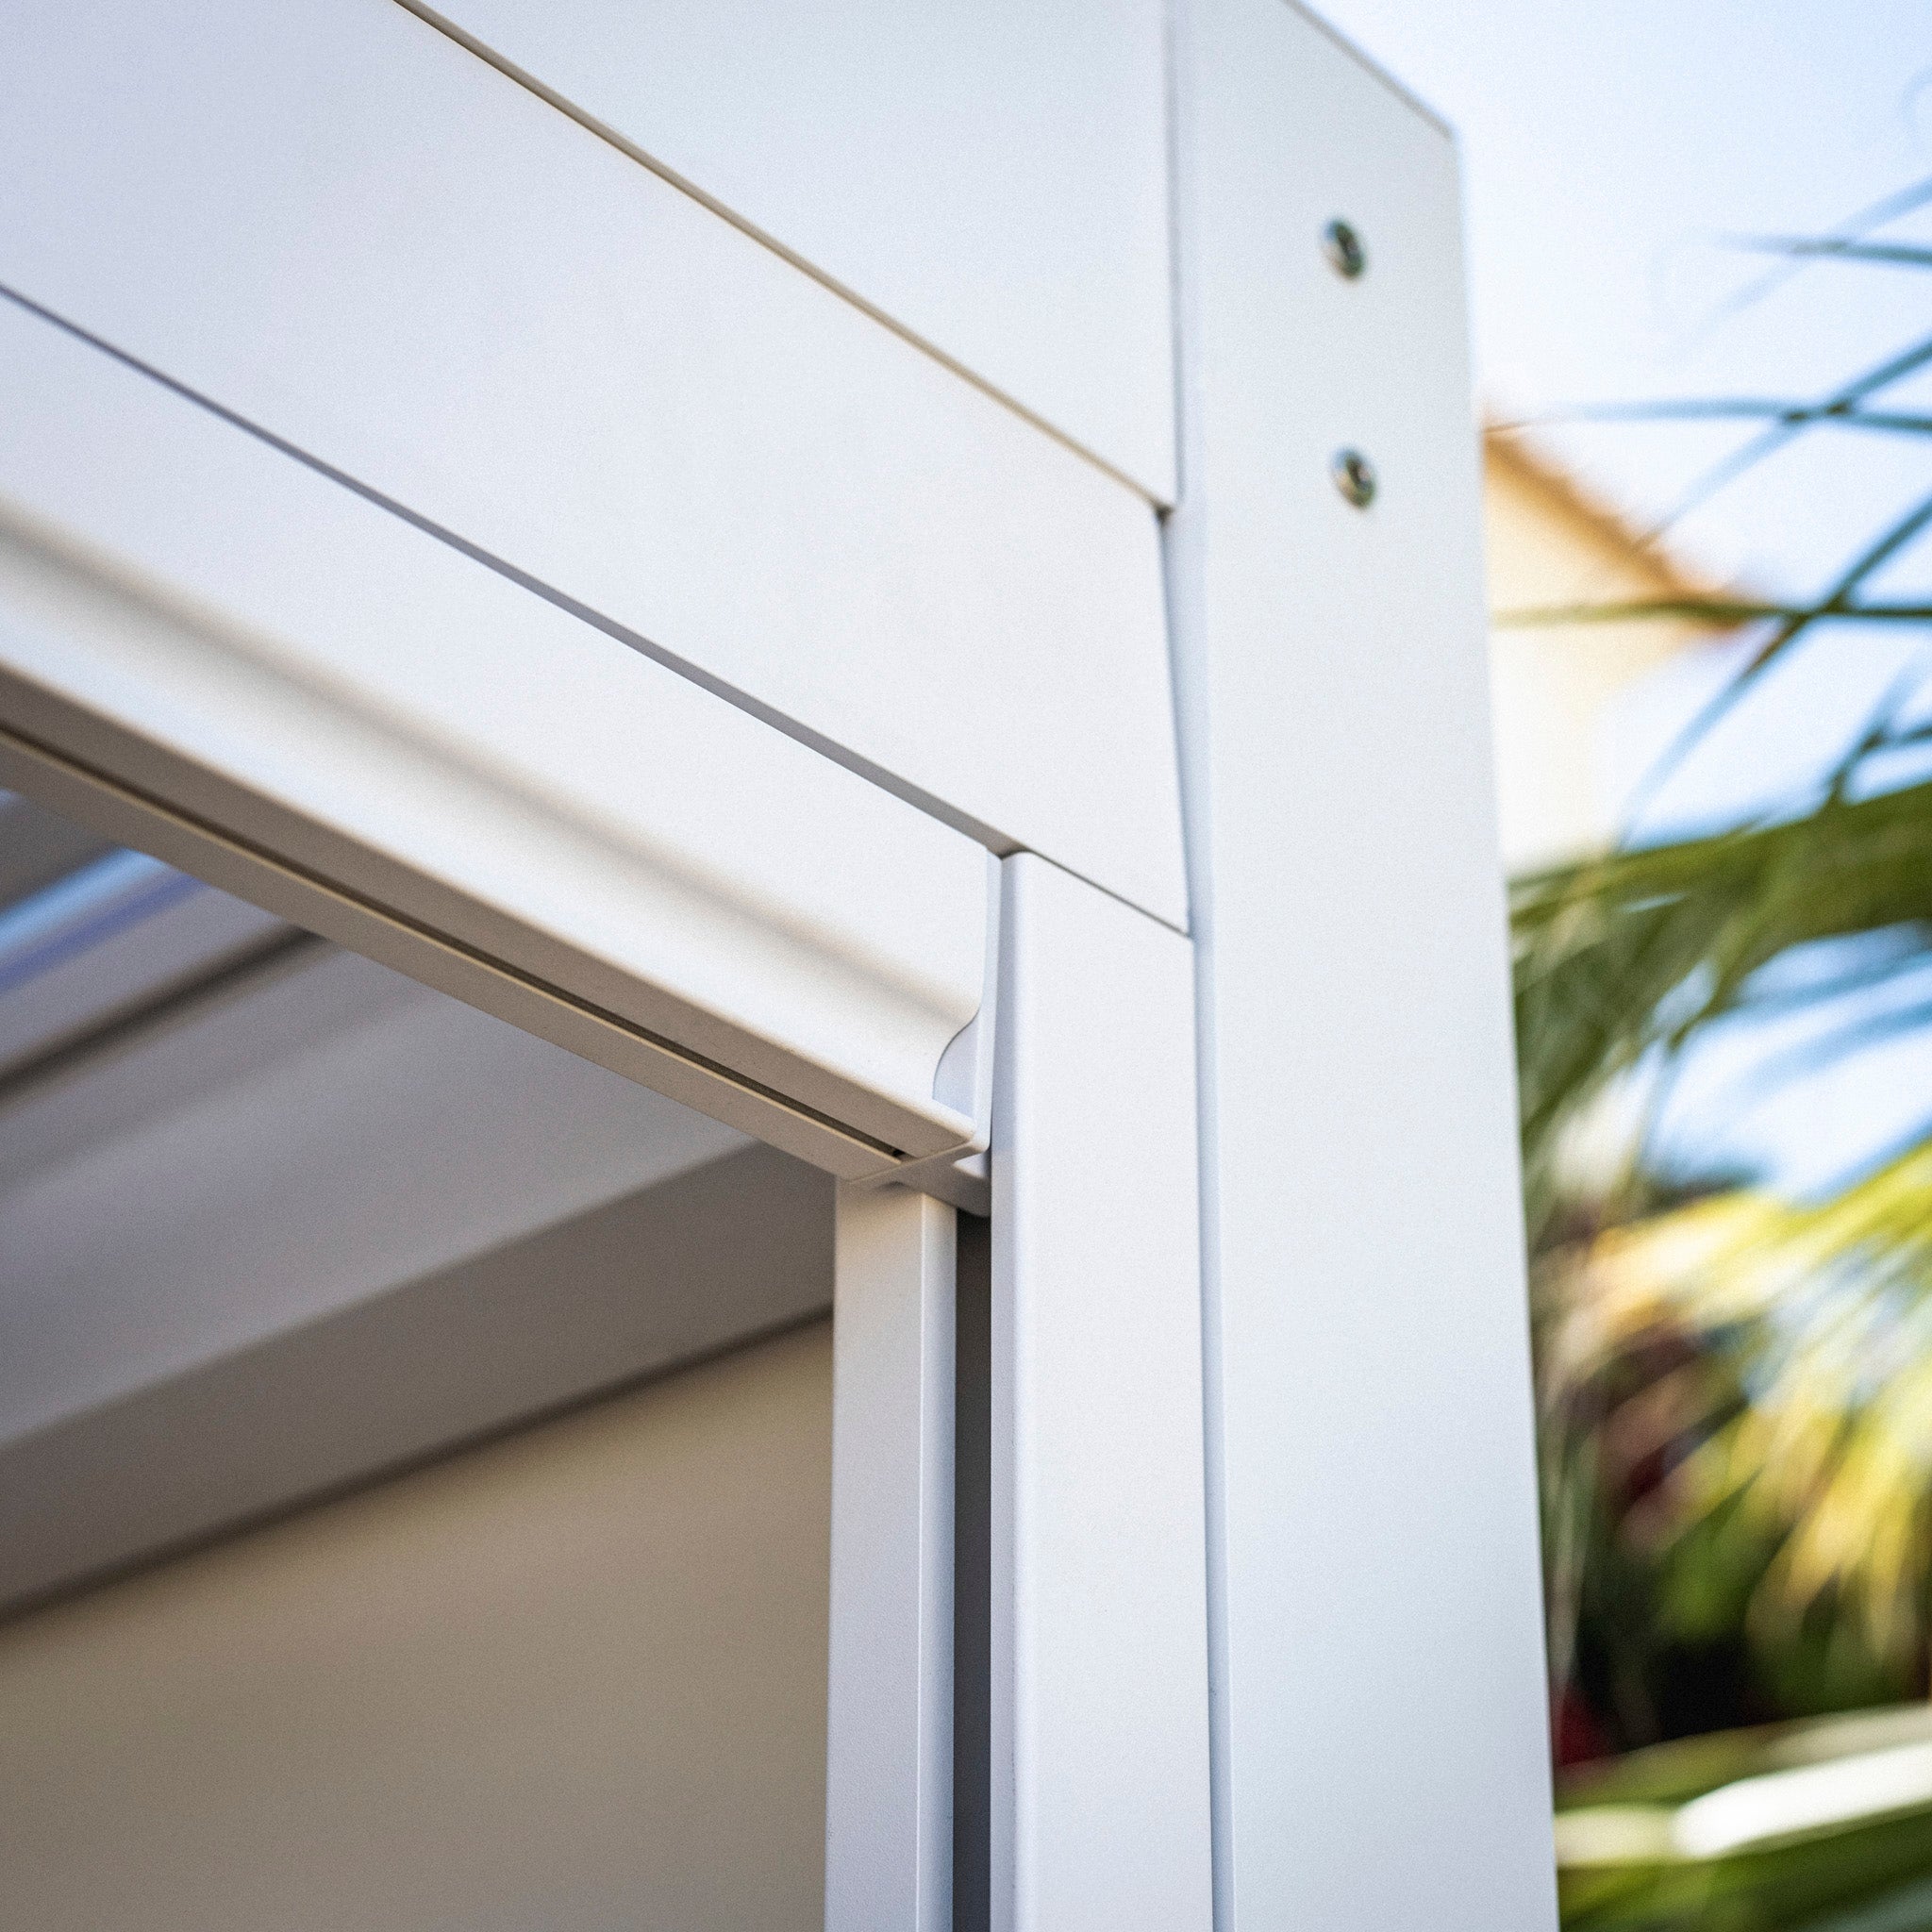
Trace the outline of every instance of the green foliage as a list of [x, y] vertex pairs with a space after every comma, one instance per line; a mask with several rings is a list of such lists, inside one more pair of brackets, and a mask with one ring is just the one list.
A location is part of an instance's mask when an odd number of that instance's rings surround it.
[[[1674, 1057], [1701, 1028], [1729, 1015], [1828, 1008], [1832, 1002], [1916, 972], [1932, 950], [1932, 781], [1854, 801], [1837, 786], [1809, 812], [1783, 823], [1616, 854], [1520, 880], [1512, 891], [1516, 1015], [1524, 1151], [1533, 1241], [1541, 1244], [1560, 1204], [1563, 1133], [1612, 1082], [1652, 1056]], [[1834, 940], [1865, 941], [1821, 961], [1794, 991], [1764, 970]]]
[[[1651, 1129], [1686, 1056], [1719, 1029], [1773, 1025], [1800, 1041], [1761, 1067], [1771, 1084], [1932, 1024], [1932, 729], [1903, 720], [1910, 681], [1888, 697], [1816, 791], [1764, 821], [1591, 858], [1515, 882], [1512, 915], [1526, 1200], [1530, 1226], [1553, 1686], [1560, 1725], [1580, 1712], [1581, 1747], [1628, 1754], [1566, 1779], [1565, 1924], [1602, 1932], [1727, 1932], [1801, 1924], [1809, 1932], [1932, 1932], [1932, 1710], [1905, 1710], [1926, 1754], [1924, 1797], [1711, 1852], [1685, 1834], [1700, 1797], [1869, 1747], [1871, 1736], [1787, 1724], [1690, 1736], [1737, 1723], [1924, 1698], [1932, 1642], [1932, 1093], [1922, 1129], [1818, 1200], [1789, 1200], [1741, 1175], [1689, 1177], [1656, 1154]], [[1932, 530], [1932, 495], [1903, 506], [1811, 601], [1720, 596], [1505, 613], [1503, 623], [1701, 621], [1752, 641], [1740, 674], [1665, 760], [1692, 756], [1711, 724], [1790, 651], [1840, 649], [1932, 620], [1926, 603], [1867, 597], [1885, 571]], [[1927, 337], [1814, 399], [1718, 398], [1598, 414], [1756, 422], [1757, 432], [1690, 493], [1694, 502], [1803, 435], [1932, 436], [1932, 416], [1885, 407], [1885, 392], [1932, 365]], [[1784, 275], [1812, 261], [1923, 271], [1932, 250], [1868, 239], [1886, 220], [1932, 200], [1926, 181], [1817, 240], [1765, 242]]]
[[[1932, 1927], [1932, 1709], [1918, 1705], [1857, 1716], [1720, 1733], [1641, 1751], [1572, 1781], [1558, 1812], [1559, 1890], [1565, 1925], [1593, 1932], [1773, 1932], [1773, 1928], [1804, 1927], [1806, 1932], [1925, 1932]], [[1713, 1792], [1725, 1814], [1711, 1816]]]

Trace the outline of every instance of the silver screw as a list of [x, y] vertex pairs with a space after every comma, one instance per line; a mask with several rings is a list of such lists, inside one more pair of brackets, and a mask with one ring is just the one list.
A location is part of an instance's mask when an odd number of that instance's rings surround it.
[[1377, 479], [1374, 466], [1366, 456], [1352, 447], [1337, 451], [1331, 459], [1330, 474], [1338, 491], [1356, 508], [1367, 508], [1376, 494]]
[[1359, 234], [1348, 222], [1338, 218], [1329, 222], [1324, 232], [1324, 249], [1330, 265], [1344, 279], [1353, 280], [1360, 277], [1367, 265], [1366, 252]]

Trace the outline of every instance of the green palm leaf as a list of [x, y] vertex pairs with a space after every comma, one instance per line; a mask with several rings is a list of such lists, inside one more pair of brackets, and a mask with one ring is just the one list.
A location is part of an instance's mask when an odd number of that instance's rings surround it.
[[1860, 1621], [1865, 1641], [1876, 1654], [1907, 1657], [1924, 1644], [1927, 1584], [1932, 1581], [1932, 1143], [1923, 1143], [1819, 1204], [1792, 1204], [1755, 1190], [1736, 1190], [1599, 1237], [1577, 1272], [1577, 1307], [1588, 1309], [1589, 1340], [1570, 1342], [1576, 1371], [1668, 1321], [1724, 1341], [1751, 1391], [1751, 1400], [1717, 1424], [1676, 1473], [1674, 1500], [1680, 1523], [1729, 1508], [1757, 1523], [1775, 1551], [1751, 1608], [1770, 1636], [1790, 1632], [1826, 1596]]
[[1540, 1233], [1553, 1209], [1563, 1131], [1618, 1078], [1658, 1051], [1674, 1052], [1713, 1021], [1781, 996], [1767, 987], [1764, 968], [1822, 941], [1890, 936], [1896, 943], [1879, 962], [1849, 950], [1841, 967], [1807, 977], [1807, 997], [1822, 1004], [1857, 985], [1909, 968], [1932, 950], [1932, 780], [1855, 802], [1833, 792], [1810, 814], [1788, 822], [1616, 854], [1521, 879], [1512, 891], [1516, 1013], [1524, 1151], [1533, 1233]]

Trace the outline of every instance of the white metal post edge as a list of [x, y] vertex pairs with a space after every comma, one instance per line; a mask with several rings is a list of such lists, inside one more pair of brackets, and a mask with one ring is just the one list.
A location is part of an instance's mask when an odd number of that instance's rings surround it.
[[954, 1209], [922, 1193], [842, 1183], [837, 1192], [835, 1251], [833, 1468], [827, 1724], [825, 1932], [948, 1932], [952, 1923], [953, 1568], [956, 1234]]
[[[1214, 1689], [1217, 1922], [1220, 1930], [1541, 1932], [1555, 1921], [1534, 1462], [1503, 903], [1495, 836], [1456, 154], [1448, 134], [1306, 14], [1279, 0], [1180, 0], [1175, 15], [1176, 221], [1183, 457], [1180, 505], [1167, 525], [1170, 599], [1198, 958]], [[1344, 499], [1330, 468], [1352, 448], [1371, 459], [1379, 486], [1366, 507]], [[1338, 217], [1355, 227], [1367, 259], [1344, 274], [1324, 254], [1324, 229]]]
[[1187, 939], [1035, 857], [1007, 859], [992, 1154], [992, 1476], [991, 1693], [991, 1918], [999, 1932], [1208, 1932], [1211, 1896], [1192, 955]]

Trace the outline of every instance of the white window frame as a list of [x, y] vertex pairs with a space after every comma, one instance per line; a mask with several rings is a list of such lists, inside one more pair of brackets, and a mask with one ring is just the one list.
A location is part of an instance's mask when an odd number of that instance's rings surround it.
[[[1453, 149], [1441, 126], [1281, 0], [1182, 0], [1162, 58], [1170, 206], [1175, 401], [1140, 484], [1056, 419], [1047, 357], [1017, 407], [924, 288], [917, 322], [672, 173], [472, 29], [357, 0], [481, 156], [497, 123], [526, 171], [561, 170], [545, 268], [584, 312], [634, 296], [644, 325], [598, 340], [681, 457], [653, 480], [578, 398], [591, 474], [576, 476], [515, 394], [476, 402], [518, 454], [500, 478], [450, 466], [386, 363], [382, 300], [340, 261], [302, 299], [339, 305], [301, 343], [330, 375], [250, 358], [247, 316], [119, 265], [142, 239], [109, 189], [0, 208], [0, 782], [730, 1124], [839, 1176], [827, 1932], [953, 1924], [955, 1684], [955, 1210], [991, 1211], [986, 1891], [1001, 1932], [1413, 1924], [1537, 1932], [1554, 1923], [1526, 1352]], [[90, 73], [50, 8], [29, 36], [50, 93], [15, 144], [56, 152]], [[260, 82], [250, 139], [274, 143], [274, 35], [233, 7], [237, 81]], [[1358, 445], [1383, 479], [1366, 510], [1336, 493], [1330, 459]], [[1368, 237], [1369, 274], [1339, 276], [1320, 244], [1336, 215]], [[210, 288], [261, 242], [241, 228], [205, 259]], [[635, 552], [597, 521], [608, 499], [632, 505]], [[648, 234], [656, 279], [622, 282], [635, 235]], [[705, 337], [679, 334], [683, 308], [729, 319]], [[318, 48], [350, 28], [307, 6]], [[427, 395], [455, 334], [410, 378]]]

